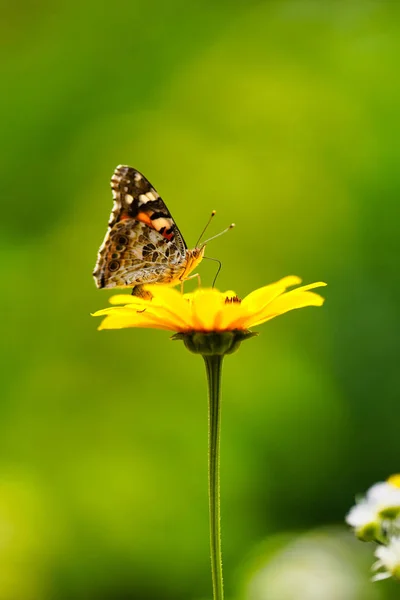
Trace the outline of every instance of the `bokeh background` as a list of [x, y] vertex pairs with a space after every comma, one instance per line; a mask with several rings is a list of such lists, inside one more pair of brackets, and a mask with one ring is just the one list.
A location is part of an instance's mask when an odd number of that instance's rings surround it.
[[[2, 329], [0, 425], [0, 600], [210, 600], [207, 498], [207, 417], [205, 377], [202, 361], [161, 331], [95, 331], [98, 323], [89, 313], [106, 306], [110, 292], [96, 290], [91, 274], [111, 209], [110, 177], [117, 164], [131, 164], [146, 174], [164, 198], [190, 246], [194, 244], [212, 208], [218, 212], [210, 234], [235, 221], [238, 228], [209, 244], [208, 253], [224, 262], [217, 287], [236, 290], [239, 296], [290, 273], [327, 282], [325, 307], [294, 312], [260, 327], [261, 334], [225, 360], [223, 390], [222, 472], [223, 547], [227, 600], [386, 600], [399, 596], [394, 582], [369, 583], [373, 547], [354, 540], [342, 521], [356, 494], [400, 469], [399, 452], [399, 295], [400, 87], [398, 73], [400, 38], [399, 2], [388, 1], [251, 1], [121, 0], [117, 3], [72, 0], [66, 3], [24, 1], [3, 6], [1, 76], [3, 85], [1, 141], [2, 223]], [[216, 265], [202, 262], [202, 284], [210, 285]]]

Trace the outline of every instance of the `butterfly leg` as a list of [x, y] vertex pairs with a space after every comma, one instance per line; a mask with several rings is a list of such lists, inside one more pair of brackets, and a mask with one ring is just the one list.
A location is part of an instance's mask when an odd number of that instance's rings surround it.
[[[201, 287], [201, 280], [199, 272], [194, 274], [189, 276], [184, 279], [184, 281], [187, 281], [192, 279], [197, 278], [198, 286], [199, 287]], [[183, 285], [183, 282], [182, 283]]]

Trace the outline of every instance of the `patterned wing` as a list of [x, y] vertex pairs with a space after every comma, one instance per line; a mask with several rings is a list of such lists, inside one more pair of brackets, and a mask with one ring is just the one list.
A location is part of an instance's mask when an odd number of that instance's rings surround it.
[[125, 287], [147, 283], [168, 283], [174, 279], [174, 274], [179, 271], [185, 261], [186, 251], [186, 243], [161, 197], [142, 174], [128, 166], [118, 166], [111, 179], [111, 185], [114, 203], [109, 222], [109, 228], [99, 252], [97, 262], [93, 274], [98, 288]]

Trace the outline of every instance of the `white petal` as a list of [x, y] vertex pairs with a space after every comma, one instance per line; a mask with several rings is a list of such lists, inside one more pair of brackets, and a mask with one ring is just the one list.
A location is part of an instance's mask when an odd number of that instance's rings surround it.
[[379, 520], [378, 514], [375, 506], [373, 506], [365, 502], [361, 502], [360, 504], [353, 506], [349, 512], [346, 517], [346, 522], [351, 526], [356, 528], [361, 527], [368, 525], [372, 525], [378, 522]]
[[375, 574], [371, 577], [371, 581], [373, 581], [373, 582], [382, 580], [387, 579], [391, 577], [391, 574], [387, 572], [383, 572]]

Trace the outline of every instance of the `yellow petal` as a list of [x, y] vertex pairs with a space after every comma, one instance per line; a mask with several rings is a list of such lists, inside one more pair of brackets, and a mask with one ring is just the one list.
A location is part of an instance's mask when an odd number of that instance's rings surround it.
[[318, 287], [324, 287], [328, 285], [324, 282], [316, 282], [314, 283], [305, 285], [295, 289], [296, 290], [291, 290], [286, 293], [290, 294], [295, 293], [302, 291], [306, 291], [317, 288]]
[[124, 307], [114, 307], [98, 312], [97, 316], [105, 315], [106, 319], [101, 324], [100, 329], [108, 328], [106, 329], [129, 327], [149, 327], [169, 330], [174, 331], [180, 330], [181, 325], [178, 318], [174, 314], [172, 316], [162, 309], [155, 310], [145, 309], [140, 311], [134, 310]]
[[165, 322], [169, 324], [174, 326], [175, 331], [186, 331], [192, 329], [192, 323], [190, 318], [184, 318], [175, 311], [172, 310], [165, 306], [161, 306], [155, 307], [146, 311], [161, 322]]
[[150, 319], [145, 318], [141, 318], [136, 320], [132, 319], [121, 318], [116, 315], [110, 315], [103, 320], [97, 330], [111, 329], [134, 328], [154, 328], [173, 331], [176, 331], [176, 329], [163, 323]]
[[129, 314], [135, 315], [137, 313], [137, 309], [123, 306], [119, 307], [110, 307], [96, 311], [96, 312], [91, 314], [91, 316], [105, 316], [103, 315], [113, 314], [117, 315], [118, 313], [130, 315]]
[[[184, 300], [181, 294], [172, 288], [162, 285], [148, 285], [144, 288], [151, 293], [152, 297], [151, 300], [133, 296], [123, 295], [112, 296], [111, 300], [113, 303], [128, 302], [125, 309], [130, 309], [142, 314], [146, 313], [143, 318], [147, 322], [153, 323], [153, 327], [166, 328], [176, 331], [185, 331], [191, 328], [191, 316], [188, 302]], [[139, 326], [138, 321], [134, 319], [135, 326]], [[143, 323], [142, 319], [139, 323]]]
[[93, 316], [106, 316], [107, 325], [101, 324], [100, 329], [108, 328], [137, 327], [155, 327], [163, 329], [168, 329], [174, 331], [179, 331], [183, 323], [178, 315], [171, 314], [163, 307], [150, 306], [149, 302], [146, 308], [139, 310], [130, 306], [118, 307], [112, 307], [100, 310], [93, 314]]
[[140, 310], [145, 309], [161, 315], [161, 313], [167, 315], [169, 321], [171, 318], [177, 323], [177, 327], [183, 326], [186, 327], [190, 318], [190, 312], [187, 303], [183, 299], [181, 294], [174, 289], [163, 285], [146, 285], [145, 289], [151, 293], [153, 297], [150, 300], [130, 295], [117, 295], [110, 298], [110, 302], [114, 304], [125, 303], [136, 307]]
[[268, 304], [261, 313], [249, 317], [246, 323], [247, 327], [252, 327], [265, 322], [277, 316], [298, 308], [309, 306], [320, 306], [324, 303], [325, 299], [319, 295], [308, 291], [296, 291], [283, 294]]
[[255, 290], [245, 297], [242, 303], [244, 307], [248, 308], [252, 311], [256, 311], [261, 309], [269, 302], [284, 292], [289, 287], [301, 283], [301, 279], [296, 276], [288, 276], [276, 282]]
[[176, 289], [163, 285], [148, 285], [144, 288], [154, 296], [150, 302], [158, 306], [162, 306], [169, 311], [181, 317], [182, 321], [190, 321], [190, 310], [189, 303], [185, 300], [183, 295], [179, 293]]
[[243, 325], [248, 315], [247, 311], [244, 309], [240, 303], [229, 303], [225, 305], [223, 313], [218, 323], [218, 330], [222, 331], [227, 330], [242, 329], [246, 328]]
[[210, 331], [214, 330], [216, 321], [220, 318], [220, 315], [225, 307], [224, 296], [218, 291], [214, 289], [197, 290], [193, 296], [191, 305], [192, 313], [192, 321], [195, 330], [204, 331]]
[[108, 299], [111, 304], [127, 304], [125, 305], [131, 304], [141, 306], [146, 305], [149, 301], [149, 300], [139, 297], [133, 295], [123, 294], [119, 294], [113, 296]]

